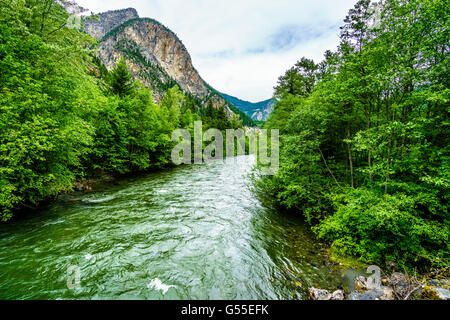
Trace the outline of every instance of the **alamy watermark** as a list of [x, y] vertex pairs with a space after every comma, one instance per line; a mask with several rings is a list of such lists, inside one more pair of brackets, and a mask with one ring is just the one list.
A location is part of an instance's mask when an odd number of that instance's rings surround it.
[[81, 288], [81, 270], [79, 266], [78, 266], [73, 265], [68, 267], [67, 272], [68, 278], [66, 283], [69, 290], [72, 290]]
[[366, 273], [372, 274], [367, 278], [367, 287], [370, 289], [374, 289], [381, 288], [381, 268], [375, 265], [372, 265], [367, 268]]
[[79, 7], [71, 7], [67, 9], [71, 12], [71, 13], [66, 22], [66, 27], [70, 29], [77, 29], [77, 30], [81, 29], [81, 22], [82, 20], [81, 15], [81, 11]]
[[[172, 141], [179, 143], [173, 148], [171, 156], [172, 160], [175, 165], [188, 164], [198, 164], [222, 161], [226, 158], [231, 159], [235, 156], [245, 155], [246, 153], [256, 155], [261, 174], [264, 175], [275, 175], [279, 169], [279, 129], [273, 129], [269, 131], [264, 129], [259, 130], [227, 129], [225, 141], [221, 131], [217, 129], [208, 129], [203, 133], [202, 121], [196, 121], [194, 124], [194, 138], [187, 129], [177, 129], [172, 134]], [[209, 143], [206, 147], [203, 143]], [[224, 153], [224, 144], [225, 148], [226, 153]]]

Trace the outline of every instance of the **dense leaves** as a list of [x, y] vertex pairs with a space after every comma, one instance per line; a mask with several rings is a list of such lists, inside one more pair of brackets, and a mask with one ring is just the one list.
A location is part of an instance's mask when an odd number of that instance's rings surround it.
[[280, 171], [276, 176], [263, 178], [256, 182], [257, 189], [279, 205], [302, 212], [320, 237], [331, 242], [336, 252], [353, 255], [367, 262], [378, 263], [394, 260], [400, 265], [437, 266], [449, 265], [449, 189], [450, 185], [448, 120], [449, 104], [449, 21], [446, 0], [387, 0], [374, 4], [367, 0], [360, 0], [349, 13], [342, 28], [341, 42], [337, 52], [326, 52], [324, 61], [317, 65], [304, 58], [280, 78], [275, 94], [278, 99], [273, 113], [266, 124], [267, 128], [279, 128], [282, 133]]
[[95, 56], [95, 40], [79, 30], [65, 27], [69, 17], [66, 7], [71, 3], [64, 1], [42, 0], [0, 0], [0, 221], [8, 221], [16, 209], [26, 206], [34, 206], [72, 188], [76, 180], [82, 177], [109, 174], [119, 174], [161, 168], [171, 164], [170, 155], [174, 144], [171, 140], [172, 131], [177, 128], [191, 128], [194, 122], [203, 116], [207, 125], [224, 128], [230, 125], [242, 125], [235, 119], [229, 120], [223, 109], [214, 109], [208, 119], [204, 117], [206, 111], [198, 101], [175, 86], [168, 88], [160, 105], [154, 104], [150, 90], [133, 80], [123, 57], [112, 70], [108, 71]]

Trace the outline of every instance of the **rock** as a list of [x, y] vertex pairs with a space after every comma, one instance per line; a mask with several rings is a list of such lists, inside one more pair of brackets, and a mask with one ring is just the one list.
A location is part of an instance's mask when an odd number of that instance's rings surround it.
[[408, 277], [402, 273], [396, 272], [392, 274], [389, 280], [389, 285], [393, 286], [394, 285], [401, 283], [408, 283], [409, 281]]
[[348, 296], [348, 300], [376, 300], [376, 295], [375, 295], [371, 292], [360, 293], [358, 292], [353, 292]]
[[76, 181], [73, 187], [75, 191], [85, 192], [89, 192], [92, 191], [92, 187], [88, 184], [90, 182], [86, 181], [78, 181], [77, 183]]
[[363, 292], [353, 292], [348, 296], [348, 300], [395, 300], [393, 289], [385, 286], [381, 286], [383, 287], [367, 290], [369, 291]]
[[341, 290], [336, 290], [336, 291], [332, 293], [331, 298], [331, 300], [344, 300], [344, 292]]
[[[146, 18], [140, 18], [136, 10], [131, 8], [122, 10], [110, 11], [99, 14], [99, 21], [91, 20], [84, 21], [85, 31], [99, 41], [97, 57], [98, 56], [108, 70], [112, 69], [121, 57], [125, 58], [128, 67], [134, 78], [152, 90], [154, 102], [159, 104], [165, 94], [165, 89], [161, 87], [161, 84], [177, 83], [181, 89], [201, 100], [206, 108], [206, 101], [211, 101], [215, 108], [225, 106], [225, 111], [229, 117], [235, 115], [223, 97], [207, 85], [194, 67], [189, 53], [183, 44], [173, 32], [155, 20]], [[130, 56], [129, 51], [138, 53], [139, 60]]]
[[439, 287], [430, 286], [426, 285], [423, 289], [422, 294], [421, 294], [423, 298], [434, 300], [449, 300], [450, 298], [450, 290]]
[[380, 297], [379, 295], [379, 300], [395, 300], [394, 290], [392, 288], [385, 286], [381, 286], [381, 289], [383, 293]]
[[438, 287], [438, 288], [434, 289], [437, 291], [437, 296], [438, 296], [440, 300], [449, 300], [450, 298], [450, 290]]
[[139, 16], [136, 10], [132, 8], [110, 11], [103, 13], [99, 14], [99, 20], [86, 20], [83, 22], [86, 32], [99, 41], [107, 33], [116, 27], [129, 20], [139, 18]]
[[330, 300], [332, 296], [328, 290], [318, 289], [313, 287], [309, 289], [309, 297], [313, 300]]
[[363, 293], [369, 290], [369, 287], [368, 280], [366, 277], [362, 276], [359, 276], [355, 278], [355, 288], [359, 293]]
[[427, 280], [427, 284], [428, 286], [441, 287], [445, 289], [450, 289], [450, 281], [447, 279], [430, 279], [432, 280]]
[[391, 276], [389, 280], [389, 286], [392, 287], [395, 291], [396, 296], [400, 299], [405, 299], [403, 298], [409, 297], [408, 296], [414, 288], [414, 285], [408, 277], [408, 276], [398, 272], [394, 272]]

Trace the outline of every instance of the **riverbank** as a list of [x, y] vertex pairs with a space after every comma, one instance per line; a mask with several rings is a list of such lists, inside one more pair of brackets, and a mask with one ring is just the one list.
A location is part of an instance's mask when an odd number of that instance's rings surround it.
[[[0, 299], [140, 299], [242, 299], [295, 300], [308, 299], [308, 287], [344, 288], [343, 267], [330, 261], [322, 250], [324, 246], [316, 241], [303, 221], [299, 217], [265, 208], [250, 191], [247, 176], [256, 161], [253, 156], [243, 156], [240, 162], [206, 164], [201, 166], [182, 166], [137, 177], [130, 177], [96, 188], [94, 192], [62, 195], [53, 203], [6, 225], [0, 225], [0, 244], [3, 249], [0, 259]], [[80, 267], [81, 287], [74, 290], [67, 288], [68, 270], [72, 266]], [[170, 287], [165, 293], [149, 283], [160, 283]]]
[[[54, 299], [58, 298], [77, 299], [263, 299], [308, 299], [310, 287], [326, 289], [331, 292], [342, 290], [346, 299], [355, 290], [355, 278], [364, 275], [367, 266], [351, 259], [337, 259], [324, 242], [318, 241], [300, 216], [266, 207], [248, 190], [249, 184], [247, 177], [254, 163], [252, 156], [244, 156], [241, 162], [183, 166], [147, 174], [117, 177], [107, 183], [94, 184], [91, 191], [79, 191], [62, 195], [53, 203], [26, 217], [0, 228], [0, 245], [5, 248], [0, 261], [0, 269], [4, 271], [0, 279], [0, 297], [10, 299]], [[79, 291], [68, 290], [65, 286], [68, 266], [80, 266], [83, 286]], [[156, 282], [171, 287], [164, 293], [147, 284]], [[33, 292], [26, 288], [41, 288]]]
[[313, 287], [309, 289], [309, 298], [312, 300], [450, 300], [450, 282], [448, 278], [436, 279], [427, 279], [426, 277], [410, 276], [397, 272], [393, 272], [390, 276], [380, 279], [380, 283], [376, 283], [376, 279], [362, 276], [356, 277], [354, 282], [355, 290], [351, 291], [337, 290], [333, 292], [326, 290]]

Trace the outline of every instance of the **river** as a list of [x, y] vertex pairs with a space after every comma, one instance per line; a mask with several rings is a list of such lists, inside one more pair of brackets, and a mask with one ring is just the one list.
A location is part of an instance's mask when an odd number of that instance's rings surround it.
[[[307, 287], [336, 288], [343, 284], [342, 270], [330, 264], [301, 218], [264, 207], [249, 189], [248, 175], [255, 161], [252, 156], [243, 156], [227, 162], [177, 167], [171, 170], [121, 180], [113, 185], [107, 185], [92, 193], [60, 196], [57, 201], [48, 206], [8, 224], [0, 226], [0, 299], [307, 299]], [[79, 271], [80, 286], [68, 288], [67, 282], [73, 274], [74, 269]]]

